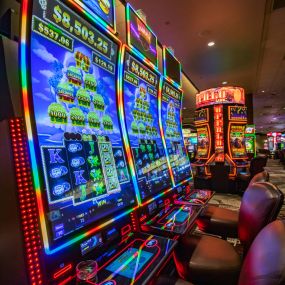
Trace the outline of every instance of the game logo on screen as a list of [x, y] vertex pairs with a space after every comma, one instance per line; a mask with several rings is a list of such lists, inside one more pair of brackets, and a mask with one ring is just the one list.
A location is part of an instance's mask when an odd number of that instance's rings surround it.
[[128, 30], [127, 31], [128, 45], [136, 49], [144, 56], [148, 59], [157, 67], [157, 37], [147, 25], [137, 14], [128, 3], [126, 7], [127, 21], [127, 26]]
[[230, 146], [231, 150], [232, 158], [242, 158], [246, 157], [245, 137], [244, 134], [245, 126], [241, 125], [231, 125], [230, 128]]
[[93, 14], [99, 17], [113, 29], [115, 30], [115, 5], [114, 0], [79, 0], [75, 2], [79, 2], [83, 9], [87, 10], [88, 12], [90, 11], [92, 15]]
[[182, 92], [171, 85], [164, 80], [162, 87], [161, 117], [162, 122], [162, 126], [166, 144], [167, 152], [170, 160], [170, 164], [173, 171], [175, 183], [177, 183], [187, 178], [189, 178], [190, 174], [190, 165], [189, 161], [184, 144], [180, 117], [182, 105]]
[[142, 199], [144, 199], [164, 189], [171, 187], [171, 181], [165, 152], [159, 130], [158, 103], [158, 98], [159, 76], [149, 68], [138, 60], [128, 52], [125, 53], [124, 70], [123, 95], [125, 118], [130, 144], [135, 164], [136, 172]]
[[206, 123], [209, 121], [209, 109], [207, 108], [204, 109], [196, 110], [194, 116], [194, 120], [195, 124], [199, 124]]
[[[43, 8], [38, 1], [34, 1], [32, 21], [31, 46], [31, 63], [32, 97], [34, 109], [34, 118], [38, 145], [41, 156], [41, 163], [37, 166], [44, 171], [45, 184], [41, 190], [47, 201], [47, 208], [45, 213], [52, 243], [58, 245], [63, 237], [68, 237], [73, 233], [108, 215], [135, 203], [134, 189], [131, 181], [120, 130], [116, 97], [116, 66], [119, 46], [116, 42], [99, 31], [71, 10], [61, 2], [53, 0], [47, 2]], [[78, 34], [80, 26], [82, 33]]]
[[202, 159], [204, 158], [207, 159], [209, 154], [209, 134], [208, 127], [204, 126], [205, 127], [198, 127], [197, 130], [197, 137], [198, 141], [197, 148], [197, 158]]
[[229, 106], [228, 108], [229, 116], [229, 120], [238, 121], [247, 121], [247, 107], [241, 106]]

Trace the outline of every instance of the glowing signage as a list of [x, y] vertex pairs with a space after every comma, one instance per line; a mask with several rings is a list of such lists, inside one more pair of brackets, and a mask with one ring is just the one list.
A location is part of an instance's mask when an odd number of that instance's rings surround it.
[[149, 60], [157, 67], [157, 38], [150, 28], [139, 16], [128, 3], [126, 8], [127, 22], [127, 38], [129, 46], [135, 49]]
[[219, 88], [214, 88], [206, 90], [201, 92], [196, 95], [196, 108], [200, 108], [206, 106], [218, 104], [245, 104], [245, 98], [244, 89], [239, 87], [217, 87]]
[[228, 108], [229, 116], [229, 120], [238, 121], [247, 121], [247, 107], [241, 106], [229, 106]]
[[194, 120], [195, 124], [207, 123], [209, 120], [209, 109], [205, 108], [207, 109], [204, 109], [196, 110], [194, 116]]
[[215, 143], [215, 161], [223, 162], [224, 160], [224, 142], [223, 117], [223, 105], [218, 105], [214, 106], [214, 123]]

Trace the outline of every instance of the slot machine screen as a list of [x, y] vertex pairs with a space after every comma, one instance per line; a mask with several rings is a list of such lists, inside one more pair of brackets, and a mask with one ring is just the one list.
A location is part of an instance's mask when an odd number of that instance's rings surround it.
[[85, 10], [87, 6], [87, 9], [92, 12], [91, 13], [96, 15], [100, 17], [104, 22], [114, 29], [115, 27], [115, 5], [114, 0], [79, 0], [79, 3], [80, 1], [82, 6]]
[[127, 20], [127, 24], [128, 32], [127, 30], [128, 41], [128, 45], [136, 49], [144, 56], [148, 59], [157, 67], [157, 37], [148, 26], [142, 20], [136, 13], [129, 4], [126, 6]]
[[162, 190], [171, 187], [170, 173], [168, 168], [166, 156], [159, 130], [158, 111], [158, 96], [159, 78], [158, 74], [153, 71], [144, 64], [139, 61], [132, 55], [127, 51], [125, 55], [124, 68], [123, 97], [124, 104], [125, 120], [130, 144], [134, 160], [139, 187], [141, 194], [143, 200]]
[[247, 153], [254, 153], [255, 145], [254, 147], [255, 143], [255, 137], [251, 136], [247, 136], [249, 137], [245, 137], [245, 144]]
[[[116, 65], [119, 47], [116, 41], [106, 36], [61, 2], [54, 0], [50, 0], [44, 5], [38, 1], [34, 1], [33, 11], [30, 53], [31, 61], [31, 84], [32, 90], [31, 97], [34, 108], [33, 116], [35, 131], [34, 138], [36, 150], [39, 154], [38, 161], [38, 168], [43, 175], [41, 189], [41, 196], [44, 200], [44, 211], [49, 239], [49, 246], [56, 247], [95, 222], [117, 211], [133, 205], [135, 201], [134, 192], [123, 146], [118, 117], [116, 98], [116, 80], [117, 74]], [[79, 35], [79, 26], [82, 31]]]
[[209, 134], [208, 129], [205, 125], [204, 127], [198, 127], [197, 130], [197, 141], [198, 139], [197, 148], [197, 158], [208, 158], [209, 150]]
[[241, 125], [231, 125], [230, 130], [230, 146], [231, 150], [232, 158], [242, 158], [246, 157], [245, 134], [244, 136], [245, 126]]
[[164, 49], [165, 54], [164, 61], [165, 59], [164, 65], [165, 63], [164, 70], [164, 75], [169, 78], [171, 79], [178, 84], [181, 85], [181, 65], [179, 61], [175, 58], [167, 48]]
[[180, 116], [182, 105], [182, 92], [175, 88], [165, 81], [164, 80], [162, 88], [162, 98], [161, 113], [162, 125], [165, 139], [167, 151], [170, 160], [170, 164], [173, 171], [175, 183], [177, 183], [189, 177], [190, 171], [190, 165], [189, 161], [184, 144], [181, 124], [181, 120]]

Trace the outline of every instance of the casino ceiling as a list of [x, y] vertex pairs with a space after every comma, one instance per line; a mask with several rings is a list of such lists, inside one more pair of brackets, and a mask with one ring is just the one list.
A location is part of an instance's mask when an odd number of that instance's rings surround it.
[[[142, 9], [147, 17], [147, 21], [157, 35], [161, 43], [174, 47], [176, 55], [183, 65], [183, 69], [197, 87], [201, 90], [222, 85], [225, 80], [228, 85], [240, 86], [245, 88], [247, 93], [252, 93], [254, 102], [254, 120], [257, 126], [257, 132], [264, 133], [271, 131], [280, 131], [285, 129], [285, 0], [249, 0], [245, 1], [235, 0], [180, 0], [176, 1], [168, 0], [129, 0], [135, 9]], [[194, 95], [185, 96], [183, 115], [184, 121], [193, 122], [194, 102]], [[207, 43], [214, 40], [215, 45], [209, 48]]]

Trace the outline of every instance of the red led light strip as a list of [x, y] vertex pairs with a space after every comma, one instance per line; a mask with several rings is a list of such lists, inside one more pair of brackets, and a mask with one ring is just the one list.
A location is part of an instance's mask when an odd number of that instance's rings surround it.
[[35, 193], [32, 180], [31, 171], [27, 149], [27, 139], [23, 121], [21, 118], [10, 119], [9, 124], [15, 170], [19, 205], [21, 223], [24, 240], [25, 254], [27, 265], [28, 276], [30, 280], [30, 285], [36, 285], [43, 284], [43, 278], [40, 265], [39, 252], [42, 248], [39, 230], [38, 215]]

